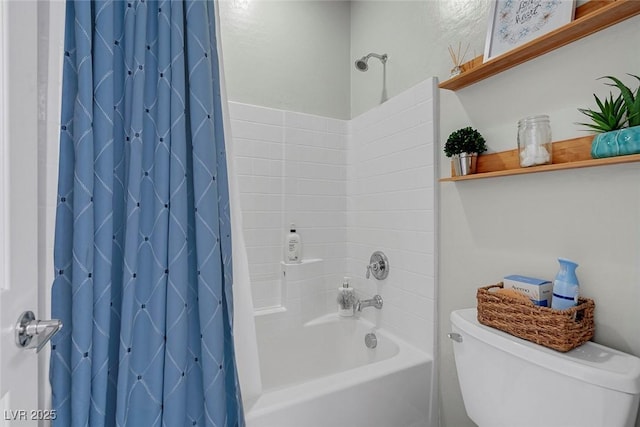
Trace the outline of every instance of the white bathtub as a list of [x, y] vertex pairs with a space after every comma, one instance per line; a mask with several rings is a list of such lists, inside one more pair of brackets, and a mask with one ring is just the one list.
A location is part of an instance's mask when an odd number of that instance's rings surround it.
[[331, 314], [310, 322], [299, 328], [285, 330], [271, 327], [278, 322], [257, 322], [259, 351], [263, 393], [251, 407], [245, 408], [247, 427], [429, 427], [431, 420], [432, 361], [430, 356], [380, 329], [375, 331], [379, 343], [375, 349], [366, 348], [364, 340], [365, 334], [373, 330], [373, 325], [363, 320], [344, 318]]

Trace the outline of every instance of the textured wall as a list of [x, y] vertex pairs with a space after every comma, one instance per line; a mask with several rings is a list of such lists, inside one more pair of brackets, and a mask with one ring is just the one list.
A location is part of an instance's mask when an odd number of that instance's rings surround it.
[[348, 70], [351, 63], [349, 59], [349, 2], [335, 1], [228, 0], [220, 2], [221, 25], [224, 61], [229, 99], [238, 102], [344, 119], [349, 119], [349, 79]]
[[[459, 0], [425, 1], [351, 1], [351, 99], [351, 116], [354, 117], [380, 104], [382, 91], [386, 87], [387, 96], [391, 97], [432, 76], [447, 76], [452, 66], [447, 47], [451, 45], [457, 49], [460, 42], [463, 50], [469, 45], [467, 60], [482, 53], [486, 29], [486, 10], [489, 0]], [[354, 60], [372, 51], [389, 55], [385, 75], [379, 61], [371, 59], [368, 72], [357, 71], [353, 65]]]

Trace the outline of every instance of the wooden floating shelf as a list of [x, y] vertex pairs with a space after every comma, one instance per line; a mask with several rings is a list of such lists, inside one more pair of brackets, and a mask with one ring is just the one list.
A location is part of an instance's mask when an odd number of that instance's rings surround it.
[[481, 55], [461, 65], [462, 73], [439, 84], [440, 88], [455, 91], [497, 74], [505, 70], [535, 58], [577, 40], [632, 17], [640, 13], [640, 0], [592, 0], [576, 9], [575, 18], [572, 22], [513, 49], [485, 63]]
[[517, 175], [599, 166], [638, 162], [640, 162], [640, 154], [595, 159], [591, 158], [590, 152], [593, 135], [589, 136], [554, 142], [552, 150], [553, 164], [529, 167], [523, 168], [519, 166], [519, 154], [517, 149], [482, 155], [478, 156], [477, 173], [470, 175], [440, 179], [439, 182], [452, 182]]

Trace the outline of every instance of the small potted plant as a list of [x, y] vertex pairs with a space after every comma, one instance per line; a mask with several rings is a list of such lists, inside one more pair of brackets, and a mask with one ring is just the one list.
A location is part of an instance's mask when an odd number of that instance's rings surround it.
[[471, 127], [466, 127], [455, 131], [449, 135], [444, 147], [445, 156], [452, 158], [453, 169], [455, 176], [461, 176], [475, 173], [476, 169], [478, 155], [487, 150], [485, 138], [476, 130]]
[[[578, 123], [597, 133], [592, 143], [591, 154], [593, 158], [600, 158], [640, 153], [640, 86], [634, 91], [615, 77], [605, 75], [604, 79], [609, 79], [612, 83], [607, 84], [618, 89], [620, 94], [616, 97], [610, 92], [609, 97], [603, 101], [593, 94], [598, 108], [594, 110], [590, 109], [577, 109], [583, 114], [590, 118], [593, 123]], [[640, 77], [630, 74], [629, 75], [640, 81]]]

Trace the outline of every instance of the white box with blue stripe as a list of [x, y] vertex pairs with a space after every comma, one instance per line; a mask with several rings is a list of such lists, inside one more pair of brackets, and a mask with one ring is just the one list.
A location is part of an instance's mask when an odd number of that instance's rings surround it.
[[549, 280], [541, 279], [518, 275], [510, 275], [505, 277], [504, 276], [503, 284], [505, 289], [513, 289], [518, 291], [529, 297], [534, 304], [539, 306], [550, 307], [553, 287], [553, 283]]

